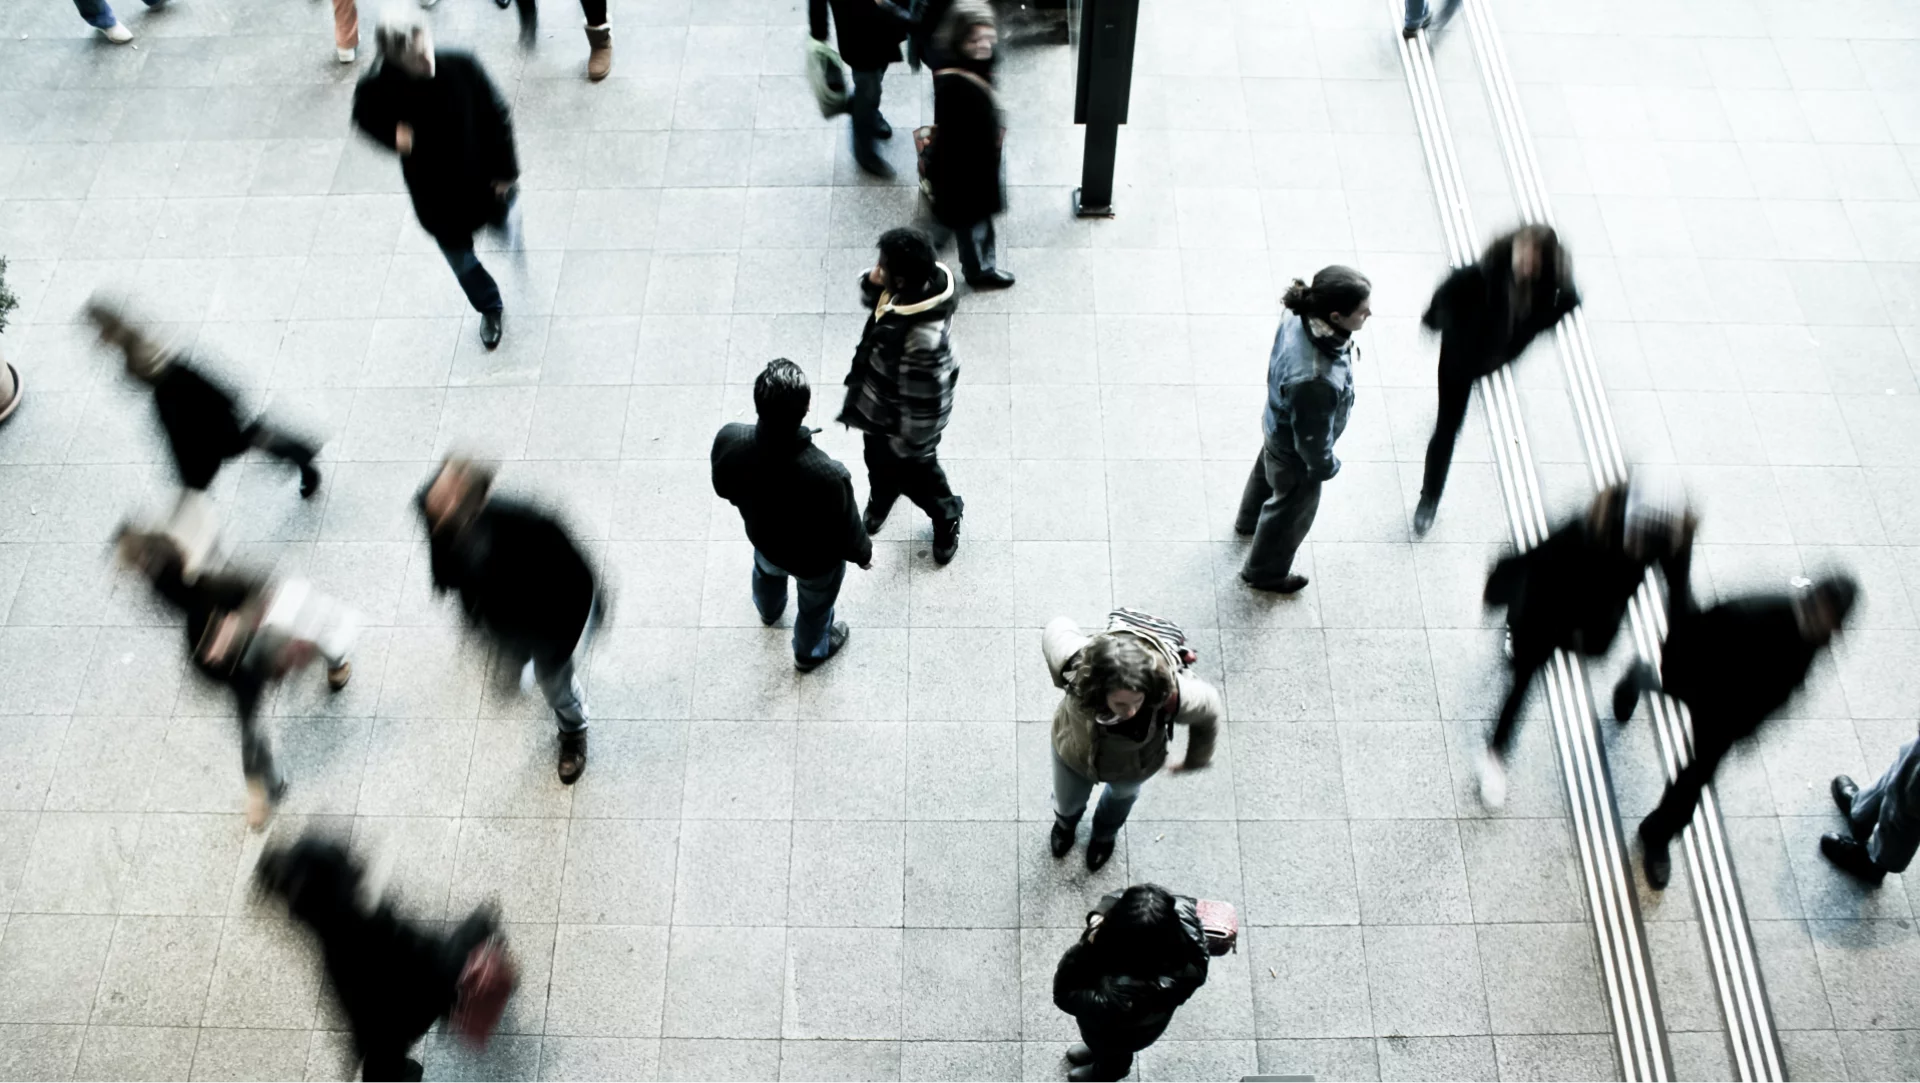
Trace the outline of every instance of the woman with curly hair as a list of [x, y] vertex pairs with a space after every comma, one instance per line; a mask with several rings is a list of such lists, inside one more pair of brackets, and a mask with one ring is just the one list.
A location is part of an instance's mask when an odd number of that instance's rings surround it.
[[1086, 856], [1087, 868], [1098, 871], [1111, 856], [1117, 835], [1146, 780], [1167, 766], [1173, 726], [1190, 726], [1185, 759], [1168, 767], [1174, 772], [1203, 768], [1210, 761], [1222, 708], [1218, 691], [1188, 671], [1179, 647], [1151, 630], [1127, 611], [1117, 611], [1110, 620], [1107, 630], [1089, 637], [1068, 617], [1055, 618], [1043, 631], [1042, 648], [1054, 684], [1065, 692], [1052, 720], [1054, 826], [1050, 840], [1053, 856], [1062, 858], [1073, 846], [1078, 824], [1096, 783], [1107, 785], [1094, 815]]

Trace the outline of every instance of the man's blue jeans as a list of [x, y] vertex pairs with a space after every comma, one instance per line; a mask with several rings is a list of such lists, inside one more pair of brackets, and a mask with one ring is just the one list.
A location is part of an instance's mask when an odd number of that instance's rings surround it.
[[[116, 25], [117, 19], [107, 0], [74, 0], [75, 7], [79, 13], [88, 23], [96, 28], [104, 30]], [[145, 0], [147, 7], [157, 7], [167, 0]]]
[[[835, 602], [845, 575], [845, 562], [838, 562], [830, 573], [810, 578], [793, 577], [798, 593], [798, 608], [795, 619], [792, 644], [796, 659], [824, 660], [829, 654]], [[752, 595], [763, 622], [771, 624], [778, 620], [786, 606], [788, 572], [773, 564], [755, 550], [752, 578]]]
[[497, 284], [481, 263], [469, 240], [465, 248], [453, 247], [442, 240], [439, 247], [473, 308], [480, 313], [497, 313], [503, 311], [503, 301]]

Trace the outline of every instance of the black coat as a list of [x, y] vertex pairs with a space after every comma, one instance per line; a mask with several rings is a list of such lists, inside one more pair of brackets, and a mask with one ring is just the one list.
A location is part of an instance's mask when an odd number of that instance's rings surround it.
[[1187, 1001], [1207, 980], [1209, 953], [1193, 899], [1175, 895], [1177, 913], [1190, 953], [1171, 973], [1147, 976], [1128, 973], [1127, 960], [1114, 960], [1101, 950], [1098, 940], [1083, 937], [1065, 953], [1057, 967], [1054, 983], [1054, 1002], [1059, 1009], [1076, 1017], [1084, 1041], [1102, 1055], [1136, 1052], [1154, 1043], [1169, 1024], [1174, 1010]]
[[1662, 649], [1662, 690], [1689, 705], [1697, 729], [1711, 728], [1728, 742], [1745, 736], [1788, 701], [1803, 683], [1820, 647], [1802, 636], [1791, 596], [1774, 594], [1739, 597], [1700, 611], [1692, 604], [1685, 560], [1668, 573], [1670, 601], [1669, 633]]
[[1539, 664], [1558, 647], [1593, 657], [1605, 654], [1616, 636], [1629, 603], [1650, 562], [1630, 556], [1620, 544], [1594, 535], [1583, 516], [1559, 528], [1532, 550], [1502, 559], [1490, 574], [1483, 599], [1490, 605], [1505, 605], [1516, 665]]
[[249, 724], [257, 717], [258, 709], [271, 675], [248, 664], [245, 650], [238, 652], [229, 663], [214, 666], [203, 659], [198, 649], [215, 622], [246, 605], [266, 589], [264, 583], [235, 574], [204, 574], [187, 583], [178, 560], [171, 560], [152, 577], [153, 588], [185, 617], [185, 641], [190, 659], [200, 674], [232, 690], [241, 720]]
[[724, 426], [715, 438], [711, 454], [713, 488], [717, 494], [733, 503], [740, 510], [749, 539], [768, 561], [797, 577], [810, 578], [826, 574], [841, 562], [866, 563], [873, 552], [853, 490], [849, 470], [812, 443], [811, 431], [800, 427], [784, 435], [771, 435], [759, 426], [737, 423]]
[[415, 78], [392, 64], [376, 64], [356, 88], [352, 119], [372, 140], [394, 150], [396, 125], [404, 122], [413, 129], [413, 149], [401, 159], [403, 175], [421, 226], [436, 238], [463, 248], [477, 229], [503, 221], [506, 205], [494, 188], [496, 182], [515, 182], [519, 173], [508, 107], [477, 61], [463, 53], [437, 51], [432, 79]]
[[830, 5], [838, 51], [848, 67], [856, 71], [876, 71], [902, 59], [901, 44], [914, 24], [908, 11], [893, 0], [877, 3], [873, 0], [809, 0], [809, 18], [811, 37], [821, 41], [827, 40], [828, 10]]
[[1535, 293], [1526, 315], [1516, 318], [1512, 310], [1512, 246], [1509, 238], [1495, 243], [1482, 261], [1454, 270], [1436, 291], [1421, 322], [1442, 335], [1439, 363], [1441, 379], [1468, 383], [1516, 359], [1542, 331], [1550, 330], [1581, 301], [1564, 266], [1555, 274], [1537, 275]]
[[249, 446], [248, 431], [238, 417], [233, 396], [184, 363], [176, 361], [163, 370], [152, 386], [155, 406], [183, 487], [202, 491], [209, 487], [225, 460], [242, 454]]
[[967, 69], [947, 68], [935, 73], [934, 82], [936, 135], [929, 151], [927, 178], [932, 189], [934, 215], [944, 224], [953, 229], [967, 228], [1003, 210], [1001, 133], [1002, 127], [995, 95], [978, 73]]
[[563, 527], [539, 510], [513, 501], [492, 499], [465, 529], [430, 532], [431, 573], [436, 590], [457, 590], [469, 618], [516, 651], [537, 658], [563, 658], [573, 652], [585, 630], [597, 594], [594, 573]]

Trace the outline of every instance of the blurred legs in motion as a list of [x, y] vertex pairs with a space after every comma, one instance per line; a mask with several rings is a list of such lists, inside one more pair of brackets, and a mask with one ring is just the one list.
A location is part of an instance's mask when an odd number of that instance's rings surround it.
[[355, 61], [359, 38], [356, 0], [332, 0], [335, 33], [336, 55], [341, 64]]

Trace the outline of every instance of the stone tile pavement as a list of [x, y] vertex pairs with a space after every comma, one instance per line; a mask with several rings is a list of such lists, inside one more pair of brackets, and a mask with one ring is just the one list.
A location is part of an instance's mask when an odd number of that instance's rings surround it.
[[[1071, 1022], [1051, 1007], [1051, 968], [1098, 894], [1141, 878], [1239, 903], [1244, 942], [1139, 1064], [1142, 1078], [1234, 1078], [1259, 1070], [1347, 1078], [1603, 1078], [1617, 1073], [1559, 777], [1543, 724], [1523, 733], [1509, 807], [1489, 817], [1471, 791], [1472, 762], [1504, 681], [1478, 578], [1506, 538], [1478, 417], [1433, 534], [1415, 546], [1407, 529], [1431, 412], [1432, 349], [1414, 323], [1445, 260], [1384, 5], [1253, 0], [1148, 3], [1112, 222], [1067, 215], [1079, 165], [1067, 49], [1018, 44], [1004, 61], [1011, 208], [999, 231], [1014, 290], [963, 300], [954, 335], [965, 373], [944, 457], [969, 510], [960, 558], [935, 566], [924, 520], [899, 513], [842, 599], [855, 636], [843, 657], [803, 678], [751, 610], [738, 517], [710, 495], [704, 454], [718, 424], [751, 415], [750, 378], [773, 355], [799, 360], [831, 398], [862, 322], [852, 284], [878, 231], [920, 215], [905, 137], [887, 147], [904, 180], [880, 185], [853, 170], [842, 125], [819, 120], [799, 69], [806, 17], [798, 0], [614, 0], [615, 75], [587, 85], [584, 40], [558, 0], [531, 55], [513, 45], [513, 17], [476, 0], [446, 0], [431, 15], [445, 44], [474, 48], [516, 106], [530, 243], [523, 264], [489, 254], [508, 297], [507, 341], [489, 355], [440, 256], [413, 222], [395, 164], [346, 130], [353, 73], [332, 62], [323, 4], [188, 0], [126, 17], [138, 47], [112, 48], [53, 0], [0, 7], [0, 248], [24, 305], [0, 345], [33, 396], [0, 434], [0, 1066], [6, 1077], [335, 1078], [352, 1068], [308, 942], [246, 889], [259, 839], [242, 828], [229, 708], [184, 667], [176, 630], [105, 558], [120, 517], [168, 505], [172, 483], [145, 407], [72, 321], [94, 290], [120, 290], [260, 404], [326, 437], [327, 488], [309, 504], [274, 466], [231, 467], [215, 490], [242, 561], [307, 575], [367, 615], [350, 689], [286, 688], [271, 709], [293, 789], [275, 833], [321, 828], [397, 854], [399, 902], [429, 920], [499, 900], [527, 975], [501, 1036], [484, 1055], [430, 1038], [431, 1078], [1058, 1078]], [[1863, 900], [1812, 857], [1826, 774], [1877, 764], [1914, 719], [1910, 426], [1913, 257], [1911, 17], [1864, 1], [1817, 25], [1785, 3], [1724, 20], [1541, 3], [1498, 7], [1558, 209], [1573, 241], [1629, 458], [1681, 466], [1709, 505], [1702, 588], [1731, 589], [1839, 559], [1866, 578], [1864, 619], [1798, 711], [1730, 769], [1723, 792], [1795, 1076], [1888, 1077], [1914, 1070], [1912, 911], [1897, 880]], [[595, 758], [571, 791], [554, 782], [547, 723], [431, 593], [408, 497], [451, 447], [502, 459], [504, 485], [556, 503], [613, 579], [618, 608], [588, 670]], [[1121, 603], [1185, 622], [1230, 711], [1213, 769], [1149, 785], [1112, 864], [1096, 876], [1046, 856], [1048, 685], [1037, 630], [1062, 612], [1092, 624]], [[1377, 284], [1355, 415], [1303, 564], [1314, 585], [1293, 601], [1248, 595], [1229, 521], [1257, 442], [1263, 366], [1283, 283], [1333, 260], [1360, 266]], [[1555, 363], [1535, 358], [1522, 373], [1540, 473], [1561, 507], [1584, 499], [1585, 463]], [[1511, 217], [1496, 142], [1465, 119], [1457, 136], [1483, 226]], [[1725, 1074], [1714, 1017], [1669, 1022], [1683, 1073]], [[1625, 810], [1651, 803], [1651, 738], [1630, 726], [1615, 741]], [[891, 74], [885, 110], [902, 135], [931, 115], [923, 75]], [[1678, 959], [1699, 943], [1683, 891], [1648, 911]], [[1457, 116], [1473, 112], [1471, 57], [1463, 39], [1440, 44]], [[858, 468], [858, 443], [830, 428], [824, 446]]]

